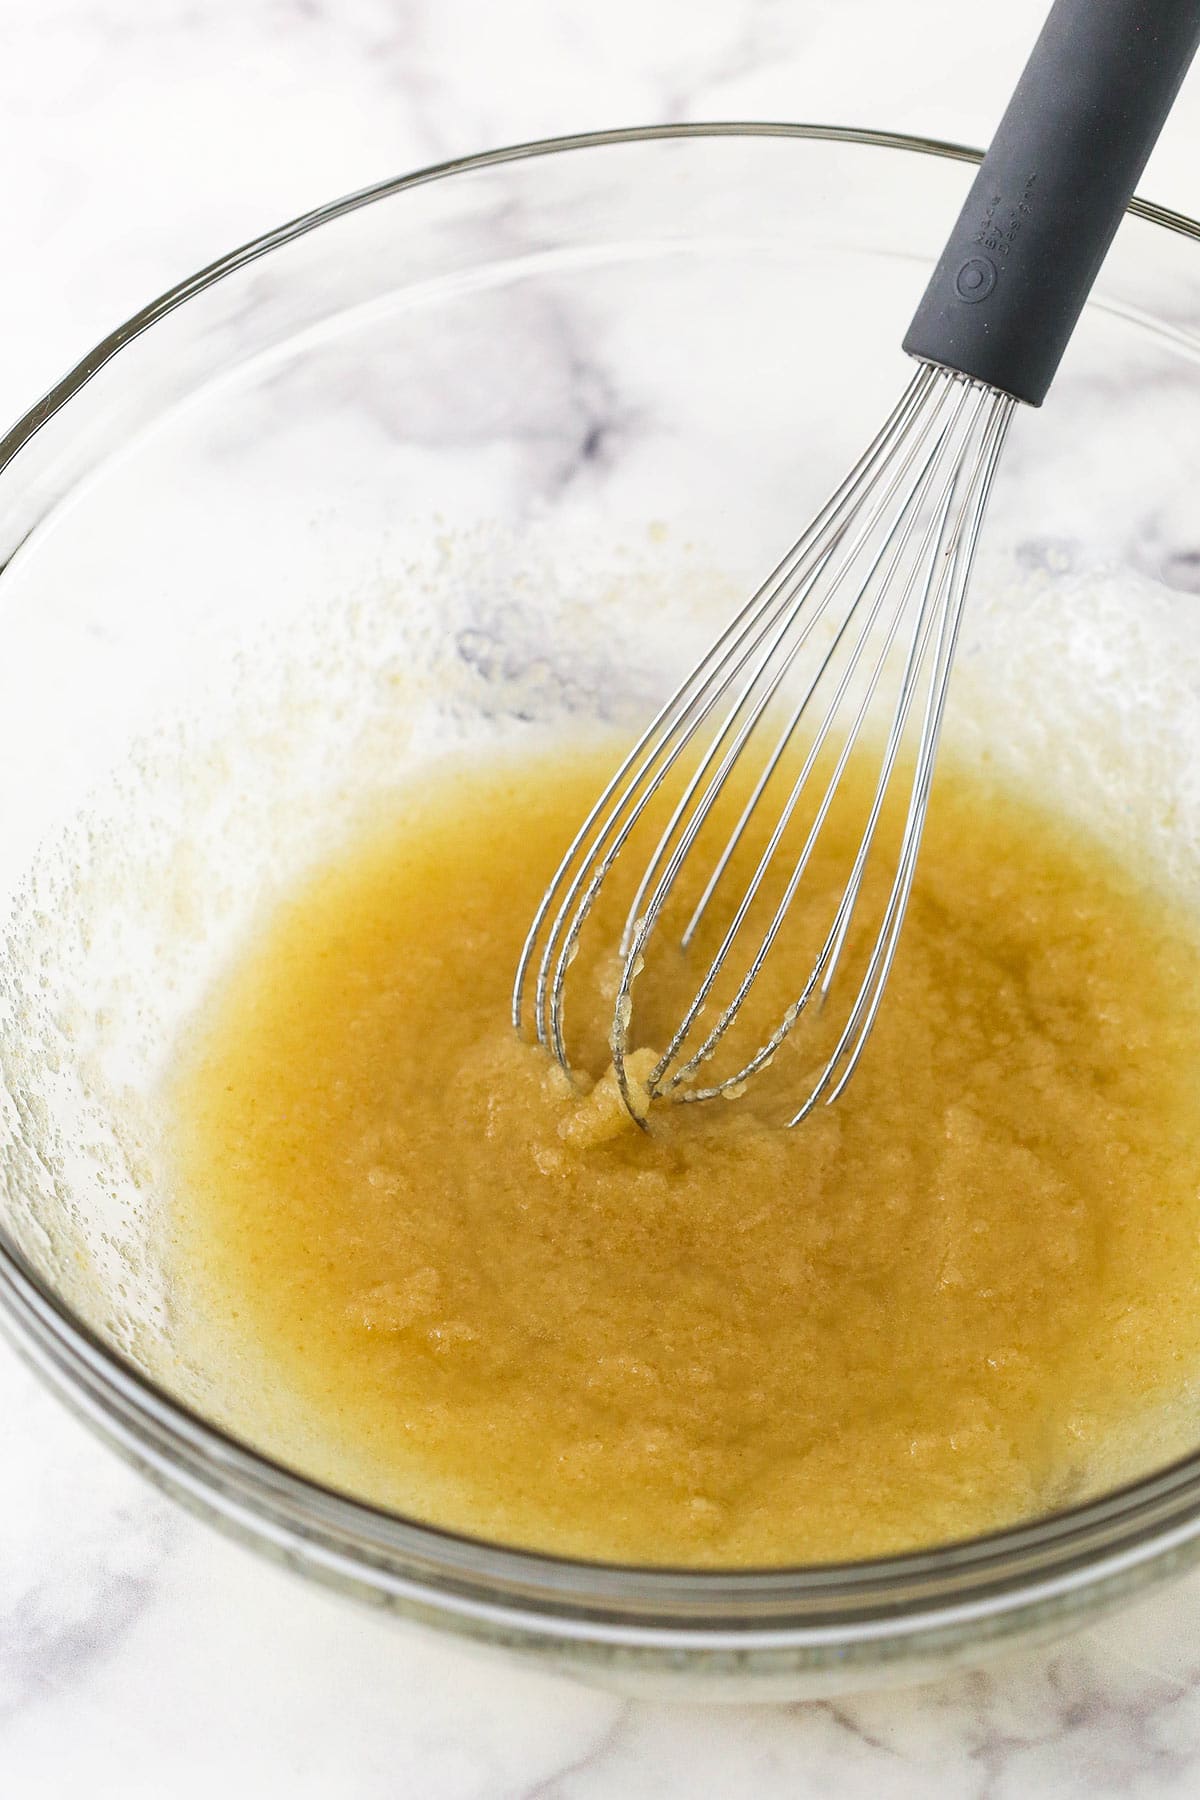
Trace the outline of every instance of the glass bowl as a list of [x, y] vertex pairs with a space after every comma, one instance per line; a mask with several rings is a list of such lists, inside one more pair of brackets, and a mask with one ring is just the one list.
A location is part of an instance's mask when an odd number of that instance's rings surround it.
[[[7, 920], [0, 959], [0, 1315], [14, 1342], [63, 1400], [146, 1475], [204, 1517], [297, 1571], [397, 1613], [609, 1683], [720, 1695], [793, 1696], [908, 1675], [1080, 1622], [1200, 1555], [1200, 1423], [1130, 1455], [1125, 1486], [990, 1537], [856, 1565], [723, 1573], [585, 1565], [469, 1540], [325, 1489], [245, 1438], [212, 1378], [180, 1346], [164, 1258], [156, 1092], [175, 1031], [251, 917], [358, 810], [401, 788], [450, 745], [477, 754], [543, 730], [626, 723], [663, 690], [737, 596], [753, 588], [876, 428], [908, 373], [897, 343], [978, 159], [957, 147], [849, 129], [724, 125], [602, 133], [470, 158], [345, 198], [246, 246], [148, 306], [98, 347], [0, 443], [0, 872]], [[1200, 227], [1135, 202], [1043, 413], [1016, 419], [988, 520], [949, 729], [1042, 759], [1098, 817], [1128, 804], [1113, 770], [1153, 769], [1151, 835], [1199, 818], [1194, 605], [1200, 579], [1194, 472], [1200, 461]]]

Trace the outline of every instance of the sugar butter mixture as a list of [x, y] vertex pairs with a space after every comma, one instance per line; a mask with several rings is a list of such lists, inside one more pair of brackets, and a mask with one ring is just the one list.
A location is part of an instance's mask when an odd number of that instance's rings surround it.
[[[264, 922], [197, 1020], [172, 1081], [177, 1307], [201, 1362], [221, 1367], [225, 1415], [269, 1451], [327, 1482], [452, 1529], [554, 1552], [654, 1563], [764, 1565], [859, 1557], [963, 1536], [1059, 1506], [1099, 1481], [1131, 1426], [1186, 1391], [1200, 1362], [1200, 953], [1189, 922], [1124, 865], [1027, 797], [949, 763], [940, 774], [902, 947], [870, 1049], [847, 1096], [791, 1133], [780, 1129], [781, 1099], [803, 1074], [803, 1049], [788, 1052], [736, 1102], [655, 1109], [648, 1133], [629, 1124], [608, 1081], [573, 1092], [540, 1048], [518, 1041], [507, 1018], [514, 960], [540, 889], [611, 762], [583, 755], [452, 777], [334, 856]], [[835, 893], [853, 853], [832, 820], [804, 891]], [[764, 975], [776, 1013], [793, 997], [800, 967], [784, 952]], [[598, 1074], [607, 1022], [597, 996], [594, 1016], [575, 1016]]]

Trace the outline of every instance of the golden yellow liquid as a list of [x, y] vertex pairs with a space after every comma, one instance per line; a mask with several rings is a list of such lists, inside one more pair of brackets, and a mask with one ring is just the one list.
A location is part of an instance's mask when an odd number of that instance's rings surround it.
[[[1200, 960], [1189, 922], [1049, 811], [953, 766], [940, 775], [901, 949], [866, 1058], [842, 1102], [786, 1132], [812, 1052], [790, 1047], [737, 1102], [654, 1108], [647, 1133], [626, 1122], [608, 1086], [573, 1095], [538, 1048], [517, 1040], [507, 1017], [515, 956], [543, 884], [610, 764], [587, 756], [453, 778], [340, 852], [267, 920], [198, 1019], [170, 1089], [177, 1163], [176, 1271], [180, 1315], [234, 1425], [317, 1478], [442, 1525], [506, 1542], [595, 1558], [694, 1564], [782, 1564], [862, 1556], [958, 1537], [1052, 1508], [1104, 1477], [1131, 1428], [1185, 1390], [1200, 1362], [1200, 1124], [1194, 1089], [1200, 1026]], [[605, 943], [583, 944], [573, 1005], [586, 1059], [599, 1071], [611, 1007], [603, 998]], [[836, 818], [805, 882], [806, 906], [840, 889], [854, 846]], [[764, 1017], [792, 1000], [811, 948], [801, 929], [764, 973]], [[686, 970], [674, 968], [645, 1017], [651, 1042], [677, 1009]]]

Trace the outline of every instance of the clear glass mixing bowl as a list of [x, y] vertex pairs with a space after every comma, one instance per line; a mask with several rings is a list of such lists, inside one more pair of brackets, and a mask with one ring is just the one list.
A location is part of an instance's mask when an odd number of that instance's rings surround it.
[[[474, 751], [565, 723], [632, 719], [693, 652], [733, 597], [753, 587], [884, 416], [908, 371], [898, 339], [972, 173], [969, 151], [878, 134], [793, 127], [723, 126], [608, 133], [473, 158], [351, 196], [245, 247], [155, 302], [101, 345], [0, 443], [0, 874], [8, 917], [0, 962], [0, 1314], [14, 1341], [64, 1401], [155, 1482], [253, 1547], [371, 1603], [610, 1682], [667, 1683], [712, 1693], [801, 1694], [933, 1667], [1082, 1620], [1200, 1554], [1200, 1425], [1184, 1426], [1173, 1463], [1143, 1452], [1122, 1489], [990, 1538], [855, 1566], [708, 1574], [591, 1566], [464, 1539], [325, 1490], [247, 1443], [212, 1377], [179, 1350], [161, 1255], [155, 1092], [175, 1029], [254, 910], [314, 854], [325, 825], [403, 785], [450, 742]], [[1044, 413], [1017, 418], [987, 523], [954, 729], [969, 734], [985, 689], [1008, 698], [987, 729], [1062, 768], [1099, 815], [1122, 789], [1112, 770], [1146, 765], [1163, 800], [1153, 828], [1196, 819], [1194, 608], [1200, 585], [1200, 227], [1140, 203], [1132, 208]], [[1045, 622], [1074, 617], [1102, 592], [1088, 651]]]

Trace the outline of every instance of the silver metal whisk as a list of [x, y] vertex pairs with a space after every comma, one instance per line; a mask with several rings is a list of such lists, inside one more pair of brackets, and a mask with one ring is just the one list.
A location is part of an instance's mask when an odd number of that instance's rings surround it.
[[[735, 770], [763, 744], [763, 756], [744, 807], [703, 887], [680, 941], [689, 946], [772, 778], [795, 743], [803, 757], [761, 856], [689, 1007], [650, 1077], [649, 1090], [699, 1100], [736, 1087], [771, 1057], [816, 993], [828, 994], [861, 889], [862, 878], [914, 704], [921, 722], [898, 866], [872, 954], [835, 1050], [793, 1124], [833, 1086], [833, 1099], [853, 1072], [873, 1022], [892, 961], [916, 863], [953, 652], [987, 492], [1015, 401], [942, 369], [922, 365], [876, 439], [780, 565], [689, 675], [626, 758], [582, 825], [538, 909], [518, 970], [514, 1003], [519, 1023], [536, 954], [533, 1015], [539, 1037], [567, 1068], [564, 1020], [566, 977], [583, 926], [633, 828], [678, 763], [687, 777], [634, 896], [620, 944], [621, 968], [611, 1043], [618, 1080], [629, 1104], [626, 1064], [633, 982], [698, 838]], [[710, 1086], [688, 1085], [736, 1019], [786, 919], [897, 641], [905, 644], [898, 699], [882, 750], [878, 777], [849, 879], [809, 978], [771, 1037], [735, 1072]], [[781, 898], [751, 949], [735, 994], [707, 1029], [698, 1029], [702, 1009], [745, 932], [751, 910], [839, 723], [838, 751]], [[779, 696], [786, 686], [796, 696], [777, 725]]]
[[[1056, 0], [904, 341], [919, 367], [891, 416], [796, 544], [687, 677], [625, 759], [579, 829], [539, 905], [517, 967], [512, 1012], [570, 1070], [563, 1010], [569, 972], [581, 935], [614, 866], [655, 796], [668, 796], [669, 817], [638, 883], [623, 927], [610, 1044], [621, 1096], [640, 1122], [644, 1096], [696, 1101], [735, 1093], [773, 1058], [810, 1005], [827, 1001], [863, 896], [865, 874], [890, 797], [898, 791], [904, 810], [894, 868], [870, 943], [835, 1039], [788, 1124], [839, 1098], [857, 1067], [881, 1006], [913, 884], [954, 657], [980, 526], [1016, 403], [1041, 404], [1134, 186], [1200, 40], [1200, 0]], [[746, 799], [711, 869], [701, 875], [679, 945], [686, 951], [709, 912], [769, 790], [785, 794], [682, 1015], [635, 1094], [629, 1063], [634, 983], [648, 965], [670, 901], [694, 891], [680, 884], [735, 774]], [[854, 754], [875, 746], [878, 763], [849, 870], [807, 978], [782, 1017], [726, 1075], [706, 1080], [704, 1068], [738, 1020], [786, 923]], [[873, 730], [891, 683], [895, 694], [884, 731]], [[682, 786], [672, 805], [668, 783], [675, 769]]]

